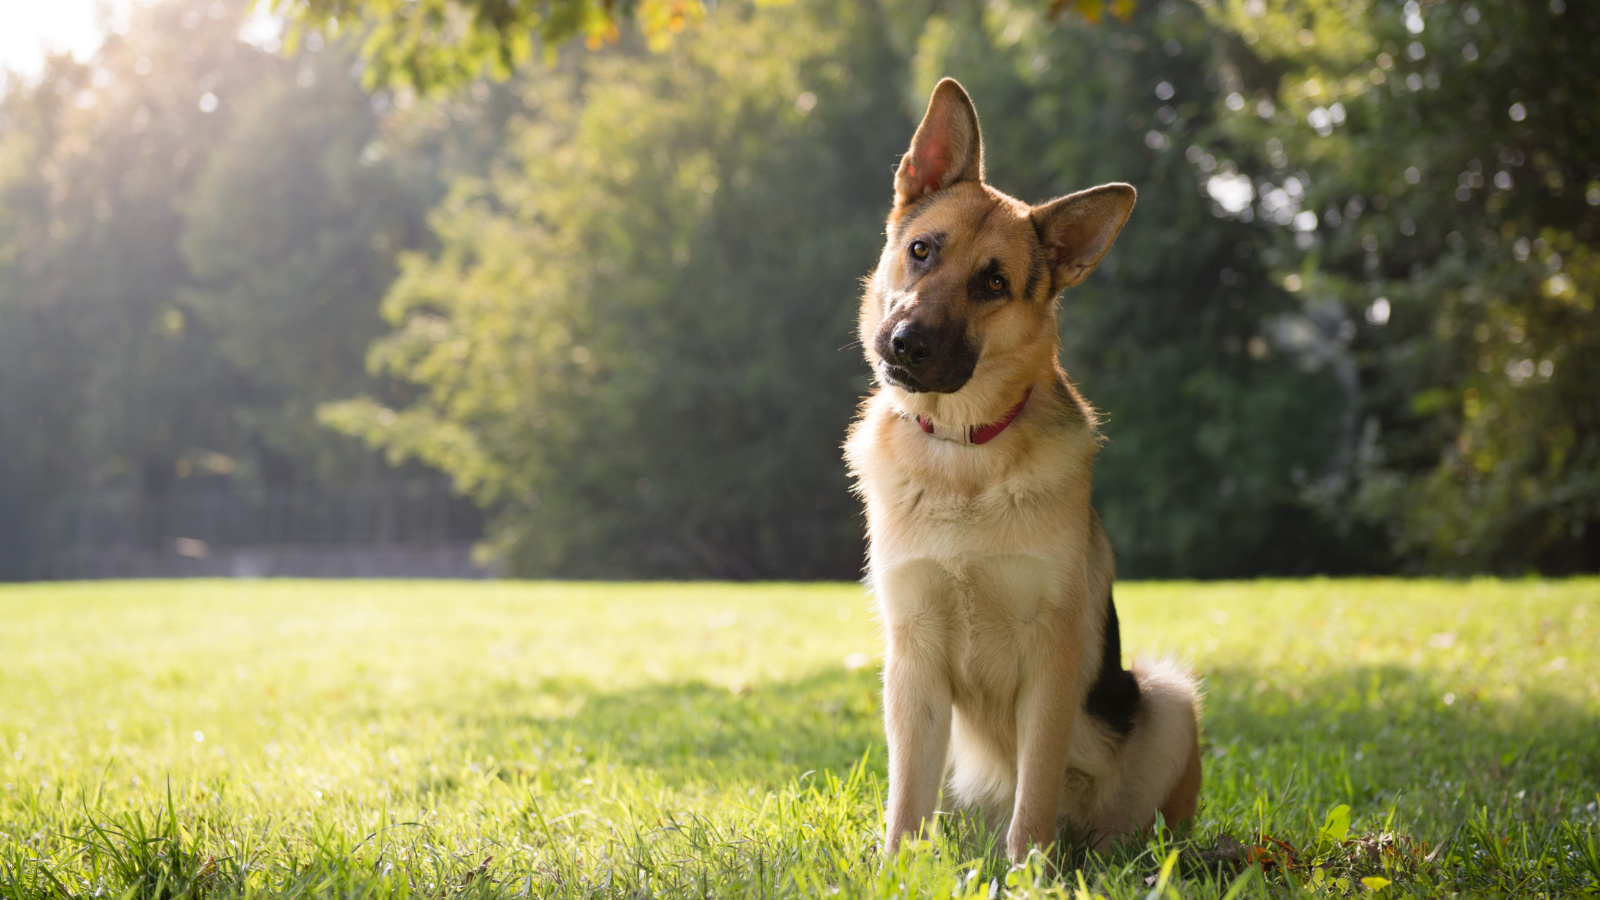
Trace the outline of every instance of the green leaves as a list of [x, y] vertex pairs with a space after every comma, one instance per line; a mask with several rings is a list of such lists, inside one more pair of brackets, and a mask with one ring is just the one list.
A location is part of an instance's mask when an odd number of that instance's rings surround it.
[[[291, 48], [305, 32], [366, 35], [363, 45], [369, 87], [410, 87], [425, 91], [453, 89], [481, 75], [503, 80], [539, 55], [553, 63], [558, 46], [579, 38], [590, 51], [621, 42], [624, 30], [636, 28], [650, 49], [662, 53], [711, 14], [718, 4], [704, 0], [549, 0], [539, 3], [505, 0], [264, 0], [273, 11], [287, 16], [293, 24], [290, 34]], [[1071, 15], [1093, 24], [1107, 15], [1126, 22], [1138, 7], [1136, 0], [1049, 0], [1038, 7], [1053, 19]], [[727, 13], [742, 16], [748, 8]], [[757, 0], [750, 7], [767, 5]]]

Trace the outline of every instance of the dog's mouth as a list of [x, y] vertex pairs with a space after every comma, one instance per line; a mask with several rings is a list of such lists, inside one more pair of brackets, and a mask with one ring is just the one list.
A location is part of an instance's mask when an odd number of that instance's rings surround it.
[[894, 386], [912, 393], [920, 393], [926, 390], [925, 386], [919, 381], [906, 369], [883, 361], [880, 365], [880, 373], [884, 381]]
[[932, 373], [935, 377], [944, 376], [942, 380], [933, 380], [927, 377], [920, 378], [914, 375], [907, 368], [882, 361], [879, 366], [880, 377], [884, 382], [910, 393], [933, 393], [952, 394], [962, 389], [973, 374], [970, 369], [951, 377], [951, 373], [936, 371]]

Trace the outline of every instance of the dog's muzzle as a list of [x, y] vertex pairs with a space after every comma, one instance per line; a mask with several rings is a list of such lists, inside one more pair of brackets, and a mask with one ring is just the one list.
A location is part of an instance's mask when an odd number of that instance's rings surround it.
[[879, 331], [874, 348], [881, 360], [879, 374], [885, 382], [910, 392], [953, 393], [961, 389], [970, 378], [976, 366], [977, 354], [966, 342], [964, 330], [956, 326], [935, 329], [910, 317]]

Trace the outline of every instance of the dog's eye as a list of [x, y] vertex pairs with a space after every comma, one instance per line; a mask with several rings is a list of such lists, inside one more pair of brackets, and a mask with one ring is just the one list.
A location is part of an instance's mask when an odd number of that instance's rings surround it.
[[994, 294], [1001, 294], [1005, 289], [1007, 283], [1003, 276], [997, 275], [992, 275], [987, 279], [986, 286], [989, 291]]
[[922, 240], [912, 241], [910, 248], [910, 252], [912, 256], [919, 260], [926, 260], [930, 253], [931, 249], [928, 243]]

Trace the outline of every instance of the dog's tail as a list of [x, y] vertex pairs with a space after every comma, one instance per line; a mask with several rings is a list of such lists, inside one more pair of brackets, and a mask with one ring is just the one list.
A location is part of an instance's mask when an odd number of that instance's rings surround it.
[[1139, 683], [1143, 707], [1140, 725], [1144, 733], [1141, 747], [1154, 787], [1159, 785], [1157, 807], [1169, 827], [1192, 818], [1197, 808], [1202, 776], [1198, 728], [1201, 711], [1201, 694], [1198, 677], [1189, 665], [1172, 657], [1156, 659], [1140, 658], [1133, 661], [1132, 670]]
[[1113, 792], [1101, 805], [1093, 828], [1105, 837], [1136, 834], [1149, 828], [1158, 810], [1169, 827], [1191, 818], [1197, 809], [1202, 772], [1198, 741], [1201, 695], [1197, 676], [1189, 666], [1174, 658], [1136, 658], [1130, 669], [1138, 683], [1140, 698], [1135, 721], [1118, 756], [1118, 774]]

